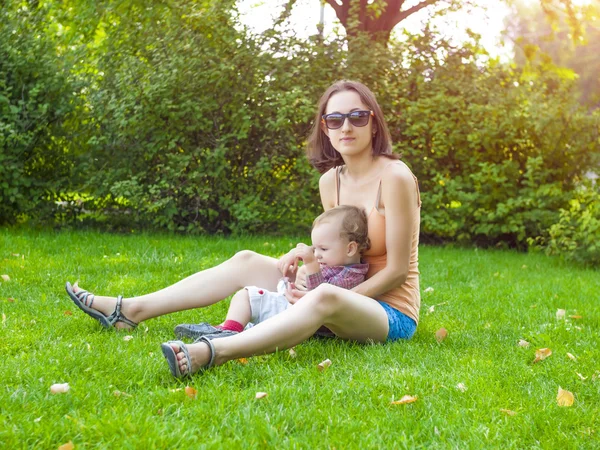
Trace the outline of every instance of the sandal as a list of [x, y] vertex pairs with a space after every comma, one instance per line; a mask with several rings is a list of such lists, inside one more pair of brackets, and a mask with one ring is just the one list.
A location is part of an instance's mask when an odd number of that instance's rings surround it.
[[73, 291], [73, 287], [68, 281], [66, 284], [66, 292], [78, 308], [93, 318], [99, 321], [101, 325], [107, 328], [112, 328], [116, 322], [122, 322], [134, 328], [139, 325], [125, 317], [121, 312], [122, 301], [123, 299], [122, 295], [118, 296], [115, 309], [110, 316], [106, 316], [99, 311], [92, 308], [95, 295], [85, 290]]
[[[190, 367], [191, 369], [191, 359], [186, 345], [181, 341], [169, 341], [160, 345], [163, 353], [167, 361], [172, 374], [176, 378], [181, 378], [191, 376]], [[196, 342], [203, 342], [208, 345], [210, 353], [210, 359], [207, 364], [200, 368], [202, 371], [214, 366], [215, 350], [212, 342], [204, 337], [200, 337]], [[170, 344], [176, 344], [184, 354], [187, 361], [188, 371], [184, 373], [181, 371], [178, 363], [177, 354]]]

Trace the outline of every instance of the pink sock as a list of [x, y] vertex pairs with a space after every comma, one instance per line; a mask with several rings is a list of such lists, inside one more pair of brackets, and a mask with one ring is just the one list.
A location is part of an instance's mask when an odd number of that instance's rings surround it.
[[244, 327], [241, 323], [238, 322], [233, 320], [226, 320], [223, 324], [217, 327], [218, 328], [222, 328], [220, 329], [226, 330], [238, 332], [238, 333], [243, 331]]

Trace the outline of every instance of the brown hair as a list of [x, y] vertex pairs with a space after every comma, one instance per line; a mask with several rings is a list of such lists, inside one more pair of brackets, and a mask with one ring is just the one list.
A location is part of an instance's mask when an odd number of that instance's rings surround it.
[[348, 205], [340, 205], [324, 212], [315, 219], [312, 226], [313, 229], [320, 224], [338, 216], [343, 216], [340, 233], [340, 238], [347, 238], [349, 242], [356, 242], [357, 244], [359, 253], [362, 254], [370, 248], [370, 241], [368, 237], [368, 222], [366, 213], [364, 209]]
[[307, 140], [307, 154], [310, 162], [321, 174], [334, 167], [344, 164], [342, 157], [332, 145], [328, 137], [321, 128], [321, 119], [325, 112], [329, 100], [335, 93], [346, 91], [355, 91], [360, 97], [362, 102], [374, 113], [373, 126], [376, 133], [372, 139], [372, 149], [373, 155], [379, 155], [398, 160], [399, 156], [392, 153], [391, 137], [382, 111], [374, 95], [366, 86], [359, 82], [346, 80], [336, 82], [328, 88], [319, 100], [316, 116], [310, 133]]

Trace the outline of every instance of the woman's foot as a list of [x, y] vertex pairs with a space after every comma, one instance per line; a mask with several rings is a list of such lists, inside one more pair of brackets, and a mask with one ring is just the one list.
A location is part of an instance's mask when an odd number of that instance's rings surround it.
[[135, 320], [136, 315], [129, 303], [124, 302], [122, 297], [111, 297], [97, 296], [82, 289], [76, 283], [72, 286], [68, 282], [66, 288], [67, 292], [76, 305], [90, 316], [98, 320], [104, 327], [113, 327], [119, 329], [133, 329], [138, 324]]
[[177, 378], [188, 376], [202, 369], [211, 367], [214, 359], [214, 349], [208, 340], [202, 340], [196, 343], [187, 345], [180, 341], [170, 341], [161, 345], [163, 353], [169, 364], [172, 374]]

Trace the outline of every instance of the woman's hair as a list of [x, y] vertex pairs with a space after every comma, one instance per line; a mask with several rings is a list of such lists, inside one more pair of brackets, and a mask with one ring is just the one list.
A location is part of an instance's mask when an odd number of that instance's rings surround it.
[[312, 226], [313, 229], [320, 224], [335, 218], [342, 216], [340, 234], [340, 238], [347, 238], [349, 242], [357, 242], [359, 254], [370, 249], [370, 241], [368, 237], [368, 225], [367, 216], [364, 209], [353, 206], [345, 205], [341, 205], [326, 211], [315, 219]]
[[373, 155], [379, 155], [398, 160], [398, 156], [392, 153], [391, 136], [381, 109], [373, 93], [364, 84], [354, 81], [342, 80], [336, 82], [329, 87], [319, 100], [318, 108], [312, 128], [307, 141], [307, 154], [310, 162], [321, 174], [334, 167], [344, 164], [342, 157], [332, 145], [328, 137], [321, 128], [321, 119], [325, 113], [328, 101], [335, 93], [347, 91], [354, 91], [360, 96], [362, 103], [374, 112], [373, 123], [373, 128], [376, 133], [372, 139], [372, 149]]

